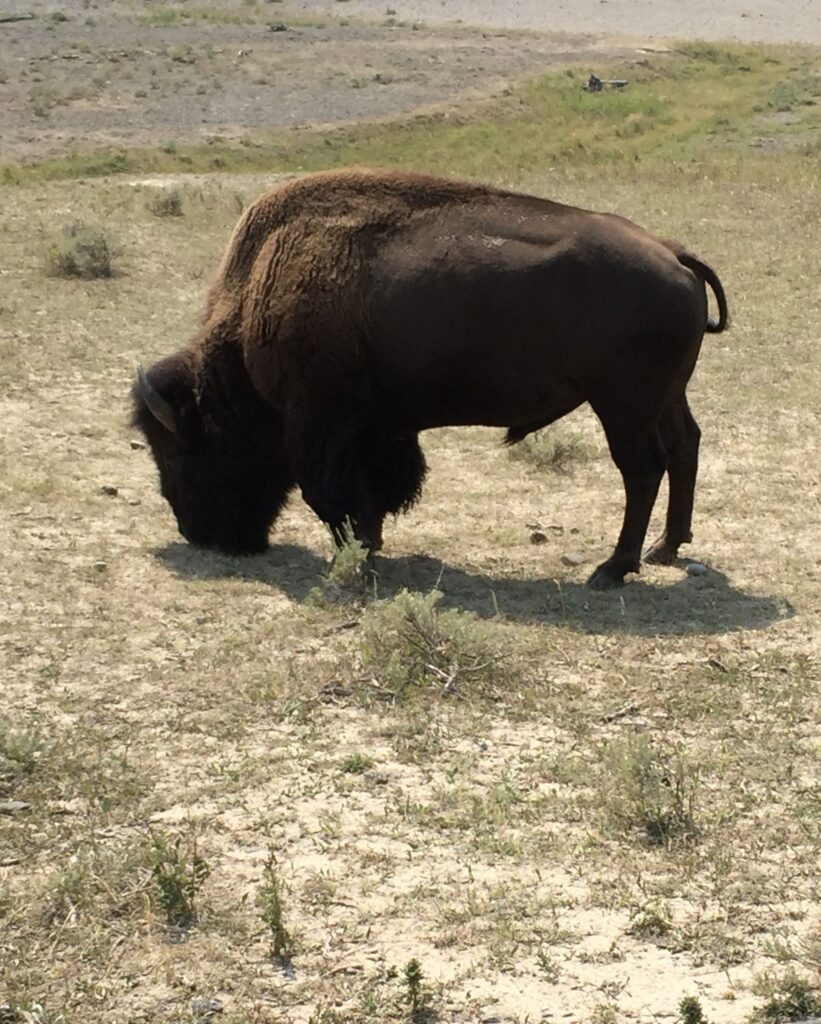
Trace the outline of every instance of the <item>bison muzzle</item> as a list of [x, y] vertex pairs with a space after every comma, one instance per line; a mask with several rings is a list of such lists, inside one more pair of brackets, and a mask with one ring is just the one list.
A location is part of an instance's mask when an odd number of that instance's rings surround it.
[[[419, 498], [426, 470], [418, 432], [447, 424], [507, 427], [507, 441], [512, 444], [588, 402], [602, 423], [613, 459], [622, 474], [627, 501], [615, 552], [589, 578], [596, 589], [616, 585], [639, 568], [641, 549], [662, 476], [668, 472], [669, 494], [665, 532], [646, 558], [668, 564], [690, 538], [700, 433], [685, 396], [705, 331], [720, 332], [727, 326], [727, 303], [716, 272], [675, 243], [660, 241], [629, 221], [487, 186], [396, 172], [345, 169], [287, 180], [251, 205], [236, 228], [208, 297], [200, 329], [187, 347], [140, 372], [133, 390], [134, 423], [143, 431], [156, 460], [162, 488], [188, 541], [232, 553], [259, 553], [267, 547], [270, 528], [294, 487], [341, 543], [347, 521], [369, 550], [379, 550], [385, 516], [405, 510]], [[718, 303], [718, 320], [708, 317], [706, 284]]]

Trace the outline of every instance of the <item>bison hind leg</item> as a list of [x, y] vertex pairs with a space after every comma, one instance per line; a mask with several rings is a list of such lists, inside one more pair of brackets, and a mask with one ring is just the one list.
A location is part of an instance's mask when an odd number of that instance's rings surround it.
[[669, 455], [667, 471], [669, 484], [669, 493], [665, 532], [644, 555], [644, 562], [668, 565], [675, 563], [680, 545], [692, 541], [692, 518], [695, 488], [698, 471], [698, 457], [701, 432], [689, 408], [686, 398], [683, 394], [678, 400], [671, 402], [665, 410], [660, 421], [661, 434]]

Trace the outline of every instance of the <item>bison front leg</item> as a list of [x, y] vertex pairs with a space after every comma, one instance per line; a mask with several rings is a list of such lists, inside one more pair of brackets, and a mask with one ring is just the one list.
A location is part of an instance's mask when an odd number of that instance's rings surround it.
[[622, 529], [613, 555], [598, 567], [588, 580], [588, 585], [594, 589], [605, 589], [622, 585], [626, 572], [638, 572], [641, 552], [651, 513], [666, 466], [666, 453], [657, 429], [643, 435], [604, 422], [612, 456], [622, 474], [626, 496], [625, 512]]
[[336, 547], [340, 549], [353, 538], [364, 546], [371, 555], [380, 551], [383, 545], [383, 528], [384, 516], [372, 511], [370, 514], [350, 516], [341, 521], [328, 522]]
[[342, 546], [351, 532], [372, 553], [381, 549], [383, 524], [387, 514], [396, 514], [409, 508], [419, 497], [426, 470], [425, 461], [416, 436], [396, 437], [383, 425], [352, 415], [349, 420], [334, 424], [333, 428], [314, 434], [319, 440], [302, 461], [300, 484], [305, 500], [330, 527], [337, 546]]
[[652, 546], [644, 557], [645, 562], [659, 564], [672, 564], [677, 557], [679, 546], [692, 540], [691, 529], [695, 487], [698, 470], [698, 455], [701, 432], [689, 408], [686, 397], [682, 397], [665, 411], [660, 426], [663, 440], [668, 452], [668, 469], [669, 493], [665, 533]]

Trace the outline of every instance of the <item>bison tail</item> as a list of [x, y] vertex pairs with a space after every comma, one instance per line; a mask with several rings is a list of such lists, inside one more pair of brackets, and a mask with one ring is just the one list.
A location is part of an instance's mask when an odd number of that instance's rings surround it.
[[706, 331], [710, 333], [719, 333], [725, 330], [729, 322], [727, 301], [721, 281], [715, 271], [708, 265], [682, 249], [675, 247], [674, 251], [680, 263], [697, 275], [704, 283], [709, 285], [715, 296], [719, 311], [719, 316], [718, 320], [708, 316], [706, 327]]

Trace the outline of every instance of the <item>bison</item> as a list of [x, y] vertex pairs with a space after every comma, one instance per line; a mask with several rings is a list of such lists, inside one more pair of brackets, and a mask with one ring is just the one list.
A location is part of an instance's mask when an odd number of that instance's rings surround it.
[[[417, 439], [421, 430], [448, 425], [504, 426], [512, 444], [588, 402], [600, 420], [627, 496], [623, 523], [615, 550], [587, 581], [599, 589], [621, 584], [626, 573], [638, 571], [643, 541], [662, 477], [669, 474], [669, 499], [664, 534], [645, 557], [669, 564], [690, 539], [700, 433], [685, 396], [704, 332], [720, 332], [728, 325], [724, 288], [713, 270], [677, 244], [659, 240], [628, 220], [490, 186], [389, 171], [350, 169], [312, 174], [281, 183], [250, 206], [236, 228], [208, 296], [200, 328], [188, 346], [139, 372], [133, 391], [133, 422], [147, 438], [159, 471], [160, 485], [188, 542], [246, 555], [266, 550], [270, 528], [294, 487], [341, 544], [348, 524], [370, 552], [380, 549], [384, 517], [408, 509], [420, 496], [427, 466]], [[707, 284], [718, 302], [718, 320], [708, 317]]]

